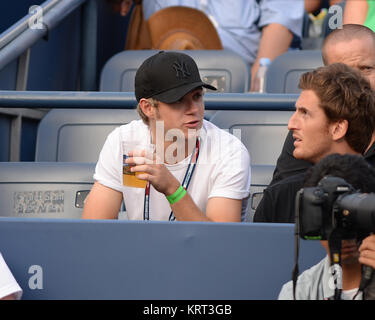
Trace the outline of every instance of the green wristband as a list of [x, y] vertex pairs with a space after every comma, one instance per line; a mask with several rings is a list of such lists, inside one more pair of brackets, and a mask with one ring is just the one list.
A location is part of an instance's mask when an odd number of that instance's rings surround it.
[[170, 204], [173, 204], [177, 202], [186, 195], [186, 190], [180, 185], [178, 189], [172, 194], [168, 196], [166, 196], [167, 199]]

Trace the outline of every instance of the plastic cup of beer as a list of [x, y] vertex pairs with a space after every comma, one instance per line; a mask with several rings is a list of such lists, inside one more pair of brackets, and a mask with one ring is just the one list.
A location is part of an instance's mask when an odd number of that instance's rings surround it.
[[129, 158], [129, 152], [133, 150], [133, 157], [139, 157], [145, 155], [145, 157], [152, 158], [152, 154], [154, 153], [155, 147], [153, 144], [147, 144], [128, 142], [122, 142], [123, 152], [123, 184], [124, 186], [140, 188], [145, 188], [147, 184], [147, 180], [142, 180], [137, 178], [136, 176], [144, 172], [131, 172], [131, 167], [136, 165], [134, 164], [130, 164], [125, 162], [126, 159]]

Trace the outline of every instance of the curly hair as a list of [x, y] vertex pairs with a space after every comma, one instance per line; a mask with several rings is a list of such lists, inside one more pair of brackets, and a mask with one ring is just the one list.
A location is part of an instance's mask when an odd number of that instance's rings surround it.
[[335, 63], [303, 74], [300, 79], [299, 86], [302, 90], [313, 90], [320, 100], [320, 105], [328, 119], [329, 123], [333, 123], [342, 120], [348, 120], [348, 129], [346, 133], [345, 138], [350, 147], [357, 152], [363, 154], [370, 143], [375, 126], [375, 95], [367, 79], [364, 78], [359, 71], [355, 70], [344, 64], [340, 63]]
[[304, 187], [315, 187], [324, 176], [333, 176], [342, 178], [353, 186], [354, 188], [366, 193], [375, 192], [375, 169], [360, 155], [353, 155], [347, 154], [343, 155], [337, 154], [331, 154], [322, 159], [313, 166], [308, 169], [305, 176]]

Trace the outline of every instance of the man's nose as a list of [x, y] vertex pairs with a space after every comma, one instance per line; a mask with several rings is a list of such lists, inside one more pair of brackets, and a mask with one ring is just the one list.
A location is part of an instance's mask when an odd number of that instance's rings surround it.
[[193, 100], [189, 100], [186, 107], [186, 112], [189, 113], [195, 113], [199, 111], [197, 110], [199, 110], [201, 106], [199, 102]]
[[288, 130], [292, 130], [296, 129], [296, 113], [295, 111], [289, 120], [288, 123]]

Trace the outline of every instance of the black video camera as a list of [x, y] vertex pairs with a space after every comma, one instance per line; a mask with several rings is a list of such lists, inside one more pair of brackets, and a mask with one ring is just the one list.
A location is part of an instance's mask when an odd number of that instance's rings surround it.
[[341, 231], [342, 239], [355, 239], [362, 240], [371, 233], [375, 231], [375, 193], [361, 193], [343, 179], [338, 177], [327, 176], [319, 181], [318, 187], [310, 187], [301, 189], [297, 194], [296, 199], [296, 224], [298, 222], [300, 237], [307, 240], [328, 240], [330, 235], [333, 230], [338, 229]]

